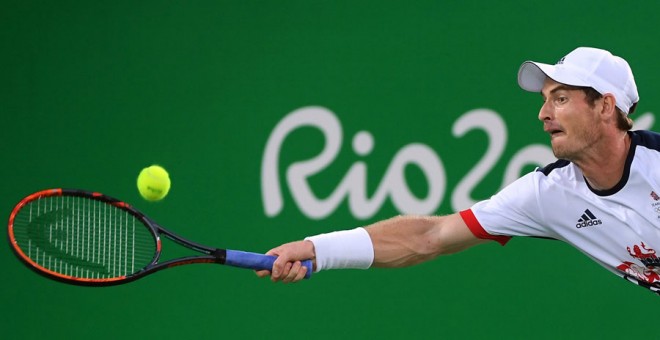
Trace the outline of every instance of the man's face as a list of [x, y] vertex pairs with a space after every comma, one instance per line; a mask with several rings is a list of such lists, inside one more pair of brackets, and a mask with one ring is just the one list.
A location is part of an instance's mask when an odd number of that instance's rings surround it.
[[538, 118], [543, 122], [544, 131], [550, 133], [553, 152], [557, 158], [574, 161], [584, 159], [591, 148], [601, 137], [600, 117], [596, 112], [598, 103], [593, 108], [589, 106], [584, 90], [574, 89], [557, 82], [547, 77], [542, 90], [544, 103], [540, 110]]

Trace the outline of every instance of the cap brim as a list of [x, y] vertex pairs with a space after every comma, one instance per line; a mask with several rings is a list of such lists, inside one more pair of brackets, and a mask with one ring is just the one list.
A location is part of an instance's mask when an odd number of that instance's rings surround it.
[[551, 65], [533, 62], [531, 61], [526, 61], [521, 66], [518, 73], [518, 83], [521, 88], [527, 91], [534, 92], [541, 92], [546, 78], [548, 77], [548, 73], [553, 74], [552, 69], [555, 68]]
[[526, 91], [535, 92], [541, 92], [546, 78], [549, 78], [559, 83], [574, 86], [592, 86], [579, 77], [579, 71], [560, 64], [556, 65], [552, 65], [529, 61], [525, 61], [521, 66], [518, 73], [518, 82], [520, 87]]

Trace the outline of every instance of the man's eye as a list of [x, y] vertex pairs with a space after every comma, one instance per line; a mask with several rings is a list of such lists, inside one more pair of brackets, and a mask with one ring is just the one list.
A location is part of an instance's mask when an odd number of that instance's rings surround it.
[[561, 96], [555, 99], [556, 102], [562, 104], [560, 103], [565, 103], [568, 99], [567, 97]]

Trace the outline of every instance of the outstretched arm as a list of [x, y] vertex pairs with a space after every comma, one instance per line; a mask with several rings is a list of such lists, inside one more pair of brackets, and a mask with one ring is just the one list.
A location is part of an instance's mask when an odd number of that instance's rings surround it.
[[[458, 213], [445, 216], [399, 216], [378, 222], [365, 227], [373, 248], [373, 258], [372, 267], [403, 267], [413, 265], [430, 260], [440, 255], [454, 253], [487, 241], [475, 237], [468, 228]], [[316, 251], [314, 243], [309, 240], [288, 243], [272, 249], [266, 254], [278, 256], [274, 264], [272, 274], [268, 271], [260, 271], [256, 273], [261, 277], [270, 275], [273, 281], [293, 282], [301, 280], [306, 273], [306, 268], [300, 265], [301, 260], [309, 259], [316, 260]], [[343, 242], [341, 232], [330, 242]]]
[[486, 240], [478, 239], [468, 228], [458, 213], [445, 216], [400, 216], [379, 222], [366, 228], [372, 240], [374, 247], [374, 261], [372, 267], [403, 267], [418, 264], [432, 259], [440, 255], [445, 255], [461, 251], [477, 244], [486, 242]]

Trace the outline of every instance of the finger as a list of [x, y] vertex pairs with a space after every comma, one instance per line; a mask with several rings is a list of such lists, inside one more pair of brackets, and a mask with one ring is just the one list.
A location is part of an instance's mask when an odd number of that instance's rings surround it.
[[291, 269], [293, 265], [293, 263], [289, 262], [287, 262], [284, 267], [284, 269], [280, 276], [280, 278], [285, 279], [290, 273]]
[[271, 255], [276, 256], [278, 255], [278, 251], [277, 251], [279, 247], [275, 248], [274, 248], [265, 253], [265, 255]]
[[278, 273], [276, 276], [275, 271], [275, 265], [273, 268], [273, 272], [271, 275], [271, 280], [274, 282], [281, 281], [289, 274], [292, 264], [293, 263], [287, 262], [283, 264], [282, 263], [282, 268], [278, 269]]
[[295, 261], [295, 262], [291, 264], [291, 267], [287, 275], [281, 280], [285, 283], [289, 283], [294, 281], [297, 276], [299, 271], [301, 267], [301, 262], [299, 261]]
[[275, 281], [279, 280], [279, 279], [284, 271], [286, 265], [288, 261], [287, 260], [284, 256], [278, 256], [276, 260], [274, 261], [272, 269], [271, 278]]
[[271, 275], [271, 272], [267, 270], [262, 270], [258, 271], [255, 271], [256, 275], [261, 278], [266, 277]]
[[304, 266], [301, 265], [300, 269], [295, 279], [294, 278], [294, 282], [296, 282], [300, 281], [304, 279], [307, 273], [308, 268]]

